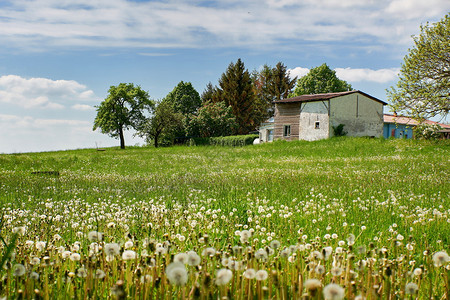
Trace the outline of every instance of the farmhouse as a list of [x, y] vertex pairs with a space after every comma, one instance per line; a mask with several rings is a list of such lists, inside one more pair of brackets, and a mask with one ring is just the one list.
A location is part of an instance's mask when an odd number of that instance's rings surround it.
[[348, 136], [368, 136], [379, 137], [383, 135], [383, 108], [387, 103], [365, 93], [360, 91], [345, 91], [347, 92], [327, 93], [323, 94], [303, 95], [297, 97], [275, 101], [275, 114], [272, 122], [266, 122], [260, 129], [260, 141], [265, 142], [270, 141], [273, 136], [273, 139], [296, 140], [306, 140], [310, 141], [329, 138], [335, 134], [333, 128], [343, 124]]

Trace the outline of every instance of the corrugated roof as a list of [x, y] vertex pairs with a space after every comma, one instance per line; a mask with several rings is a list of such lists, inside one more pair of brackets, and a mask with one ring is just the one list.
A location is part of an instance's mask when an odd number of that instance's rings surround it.
[[354, 90], [352, 91], [339, 92], [331, 93], [316, 94], [306, 95], [301, 95], [296, 97], [285, 99], [274, 101], [276, 103], [285, 103], [306, 102], [311, 102], [316, 101], [327, 100], [338, 97], [346, 95], [355, 93], [359, 93], [371, 99], [381, 103], [384, 105], [387, 105], [387, 103], [381, 100], [367, 94], [358, 90]]
[[[420, 123], [416, 120], [408, 117], [402, 116], [398, 116], [390, 114], [384, 114], [384, 123], [392, 123], [406, 125], [415, 126], [419, 124]], [[424, 123], [432, 125], [435, 124], [439, 125], [443, 128], [448, 129], [450, 129], [450, 125], [448, 125], [429, 120], [425, 120]]]

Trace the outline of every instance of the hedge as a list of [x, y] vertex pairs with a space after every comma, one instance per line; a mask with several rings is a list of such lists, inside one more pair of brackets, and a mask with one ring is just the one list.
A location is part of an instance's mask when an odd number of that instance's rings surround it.
[[259, 137], [257, 134], [252, 134], [248, 135], [225, 136], [220, 137], [200, 138], [191, 138], [189, 144], [192, 145], [204, 145], [227, 146], [240, 146], [251, 145], [255, 139]]

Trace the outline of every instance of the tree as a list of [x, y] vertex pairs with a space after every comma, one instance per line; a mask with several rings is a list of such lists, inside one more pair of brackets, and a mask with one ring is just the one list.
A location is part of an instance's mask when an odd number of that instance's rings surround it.
[[232, 108], [230, 106], [226, 106], [224, 102], [219, 102], [215, 103], [211, 102], [206, 102], [198, 111], [197, 115], [191, 117], [187, 126], [187, 131], [189, 136], [204, 137], [211, 137], [232, 135], [237, 126], [236, 119], [232, 112]]
[[297, 84], [293, 92], [290, 96], [293, 97], [308, 94], [316, 94], [325, 93], [340, 92], [352, 90], [351, 85], [345, 81], [338, 78], [335, 71], [330, 69], [328, 65], [324, 63], [321, 66], [313, 68], [308, 72], [308, 74], [298, 79]]
[[224, 72], [219, 80], [219, 86], [217, 89], [217, 99], [213, 99], [214, 102], [224, 101], [226, 106], [231, 106], [234, 116], [235, 116], [238, 127], [235, 133], [240, 134], [245, 134], [257, 127], [264, 118], [258, 108], [258, 99], [255, 94], [250, 74], [245, 68], [244, 64], [240, 59], [235, 63], [230, 63], [225, 73]]
[[115, 138], [119, 138], [121, 150], [125, 148], [124, 131], [132, 128], [137, 130], [145, 119], [145, 110], [150, 112], [154, 105], [153, 101], [149, 99], [148, 93], [132, 83], [121, 83], [117, 86], [111, 86], [108, 92], [109, 93], [107, 97], [97, 108], [97, 115], [94, 121], [93, 131], [100, 127], [101, 132]]
[[148, 143], [153, 142], [155, 147], [158, 147], [159, 141], [163, 138], [167, 140], [173, 140], [175, 133], [179, 131], [183, 124], [183, 116], [180, 112], [176, 112], [172, 104], [168, 101], [162, 100], [156, 107], [153, 116], [147, 119], [141, 126], [138, 131], [137, 135], [144, 137]]
[[199, 94], [194, 88], [190, 82], [186, 82], [181, 81], [164, 99], [166, 101], [172, 104], [176, 112], [180, 112], [185, 116], [195, 113], [202, 103], [202, 101]]
[[271, 117], [274, 113], [274, 108], [273, 101], [288, 98], [294, 88], [297, 78], [291, 79], [289, 72], [284, 64], [278, 61], [276, 67], [272, 68], [265, 64], [260, 71], [255, 71], [252, 75], [257, 97], [262, 99], [263, 105], [266, 106], [267, 113], [266, 117]]
[[392, 87], [387, 92], [393, 110], [417, 119], [424, 119], [440, 115], [444, 118], [449, 114], [450, 108], [450, 14], [448, 14], [440, 21], [432, 25], [427, 24], [420, 27], [421, 31], [420, 35], [413, 37], [414, 43], [414, 47], [408, 51], [401, 68], [398, 81], [396, 87]]
[[206, 87], [201, 96], [202, 102], [203, 103], [207, 103], [205, 102], [211, 101], [215, 102], [214, 99], [217, 99], [218, 94], [217, 96], [218, 90], [217, 92], [217, 87], [213, 86], [211, 82], [209, 82]]

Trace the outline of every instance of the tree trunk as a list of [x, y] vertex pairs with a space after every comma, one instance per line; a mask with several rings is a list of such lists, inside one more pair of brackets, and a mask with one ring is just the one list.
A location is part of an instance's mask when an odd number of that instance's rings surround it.
[[123, 131], [123, 130], [122, 126], [119, 130], [120, 146], [121, 149], [125, 149], [125, 143]]

